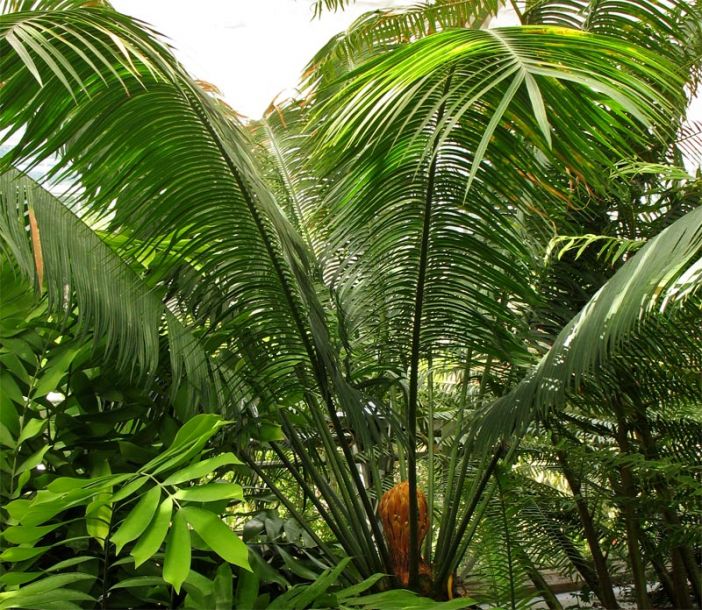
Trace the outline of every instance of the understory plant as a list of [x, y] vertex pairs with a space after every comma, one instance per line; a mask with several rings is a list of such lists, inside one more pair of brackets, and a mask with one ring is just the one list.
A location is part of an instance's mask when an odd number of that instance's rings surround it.
[[[26, 438], [24, 420], [36, 390], [17, 389], [6, 427], [9, 447], [67, 453], [48, 426], [102, 425], [110, 447], [135, 447], [120, 469], [89, 449], [82, 471], [27, 489], [28, 476], [14, 467], [6, 514], [11, 527], [53, 527], [47, 505], [84, 513], [87, 540], [115, 553], [149, 529], [130, 552], [139, 566], [164, 549], [163, 574], [138, 574], [159, 589], [148, 598], [168, 607], [215, 603], [306, 607], [325, 604], [409, 607], [428, 603], [402, 587], [462, 607], [473, 597], [514, 608], [540, 594], [554, 610], [561, 605], [542, 574], [550, 566], [582, 579], [606, 608], [617, 608], [614, 582], [633, 584], [638, 607], [652, 607], [646, 584], [653, 574], [672, 605], [702, 604], [699, 564], [700, 303], [702, 224], [700, 181], [684, 164], [698, 149], [684, 114], [697, 83], [702, 45], [699, 8], [694, 2], [530, 2], [516, 7], [519, 26], [490, 28], [497, 3], [442, 1], [367, 15], [320, 50], [305, 71], [300, 98], [273, 105], [260, 121], [242, 122], [211, 85], [194, 80], [174, 58], [166, 40], [102, 1], [6, 2], [0, 22], [0, 127], [4, 152], [0, 166], [0, 236], [4, 265], [31, 284], [61, 334], [69, 326], [93, 366], [116, 370], [137, 396], [124, 419], [109, 420], [79, 402], [80, 361], [71, 356], [43, 385], [65, 397], [55, 405], [42, 394]], [[290, 564], [277, 536], [314, 547], [319, 577], [263, 599], [242, 542], [226, 526], [243, 497], [235, 479], [265, 490], [255, 504], [250, 544], [265, 534], [266, 566]], [[378, 502], [400, 481], [407, 481], [407, 518], [401, 550], [382, 529]], [[189, 538], [197, 549], [241, 568], [234, 576], [224, 564], [199, 590], [184, 559], [168, 551]], [[5, 601], [31, 592], [35, 575], [6, 584]], [[418, 505], [426, 495], [428, 532], [421, 549]], [[281, 534], [270, 511], [273, 504], [294, 525]], [[18, 374], [19, 345], [8, 345], [8, 372]], [[406, 580], [392, 558], [409, 549]], [[208, 483], [211, 473], [226, 466], [231, 481]], [[108, 512], [121, 515], [122, 527], [104, 530]], [[43, 354], [34, 356], [38, 372], [55, 367]], [[35, 551], [49, 529], [23, 544]], [[207, 441], [222, 452], [202, 457]], [[77, 451], [85, 438], [73, 431]]]

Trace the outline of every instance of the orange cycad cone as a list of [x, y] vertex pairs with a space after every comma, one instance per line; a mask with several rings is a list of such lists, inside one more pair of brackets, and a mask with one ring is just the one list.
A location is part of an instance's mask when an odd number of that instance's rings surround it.
[[[409, 484], [406, 480], [389, 489], [382, 497], [378, 509], [388, 547], [394, 573], [404, 586], [408, 586], [409, 576], [409, 559], [410, 555], [409, 540]], [[427, 533], [429, 526], [429, 519], [426, 499], [424, 493], [417, 488], [418, 521], [417, 548], [412, 551], [419, 556], [419, 574], [431, 577], [431, 568], [422, 558], [419, 552], [423, 540]]]

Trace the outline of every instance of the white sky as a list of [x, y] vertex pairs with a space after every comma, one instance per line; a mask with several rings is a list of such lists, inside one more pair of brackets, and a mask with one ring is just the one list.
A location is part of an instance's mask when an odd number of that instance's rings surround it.
[[345, 29], [362, 13], [379, 8], [395, 5], [411, 4], [414, 0], [360, 0], [345, 10], [335, 13], [325, 12], [321, 19], [312, 20], [312, 0], [204, 0], [194, 3], [190, 0], [113, 0], [112, 4], [117, 10], [143, 20], [170, 39], [179, 58], [193, 76], [217, 85], [232, 108], [251, 118], [259, 118], [275, 97], [282, 92], [292, 93], [307, 62], [332, 36]]
[[[194, 77], [211, 82], [221, 90], [228, 103], [239, 112], [251, 118], [259, 118], [273, 99], [281, 92], [285, 98], [294, 90], [302, 71], [309, 60], [333, 35], [345, 29], [362, 13], [373, 9], [395, 5], [412, 4], [416, 0], [360, 0], [345, 10], [337, 13], [325, 12], [321, 19], [312, 20], [312, 0], [182, 0], [111, 0], [116, 9], [145, 21], [170, 39], [179, 58]], [[689, 115], [691, 119], [702, 120], [702, 99], [697, 98]]]

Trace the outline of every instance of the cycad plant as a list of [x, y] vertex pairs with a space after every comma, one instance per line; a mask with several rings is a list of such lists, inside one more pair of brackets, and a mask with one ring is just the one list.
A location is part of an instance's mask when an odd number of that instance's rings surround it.
[[[698, 7], [684, 2], [538, 2], [516, 7], [524, 26], [487, 28], [498, 6], [476, 2], [441, 2], [362, 20], [319, 53], [307, 70], [305, 99], [273, 106], [262, 121], [243, 125], [212, 87], [192, 80], [154, 31], [100, 3], [67, 1], [8, 3], [0, 24], [0, 131], [4, 139], [1, 233], [3, 247], [58, 312], [73, 309], [113, 347], [117, 364], [131, 372], [136, 383], [148, 383], [157, 365], [159, 333], [169, 341], [174, 395], [185, 412], [216, 411], [235, 421], [233, 448], [302, 524], [307, 506], [323, 519], [324, 531], [305, 525], [331, 562], [338, 561], [337, 543], [350, 558], [349, 579], [393, 572], [393, 548], [388, 548], [376, 510], [382, 495], [401, 478], [407, 480], [408, 586], [417, 589], [422, 560], [432, 567], [425, 590], [438, 598], [452, 595], [451, 583], [485, 516], [511, 493], [507, 472], [533, 422], [554, 422], [583, 388], [607, 386], [620, 359], [633, 366], [645, 346], [644, 327], [687, 338], [688, 329], [668, 322], [683, 312], [698, 321], [702, 218], [691, 179], [682, 179], [678, 140], [702, 47]], [[586, 259], [544, 260], [552, 238], [585, 234], [623, 244], [614, 267]], [[49, 161], [42, 183], [66, 186], [63, 209], [44, 205], [29, 193], [17, 197], [16, 168], [35, 173]], [[691, 198], [685, 210], [646, 190], [648, 176], [670, 175]], [[260, 464], [274, 458], [303, 493], [302, 508]], [[421, 486], [427, 494], [429, 534], [420, 556], [417, 497]], [[513, 560], [529, 565], [528, 551], [517, 538]], [[517, 510], [501, 508], [506, 524]]]

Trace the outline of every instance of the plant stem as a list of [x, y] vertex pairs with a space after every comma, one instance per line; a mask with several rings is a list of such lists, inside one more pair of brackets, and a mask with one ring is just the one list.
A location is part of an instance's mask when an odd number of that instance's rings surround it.
[[[629, 556], [637, 606], [641, 610], [646, 610], [652, 607], [647, 591], [647, 582], [644, 563], [639, 544], [639, 522], [635, 511], [636, 491], [633, 474], [630, 466], [622, 463], [619, 467], [620, 479], [618, 493], [620, 497], [620, 509], [624, 518]], [[622, 406], [618, 397], [613, 397], [612, 404], [617, 420], [615, 435], [621, 452], [625, 456], [632, 454], [628, 436], [628, 427]]]
[[502, 519], [505, 536], [505, 544], [507, 555], [507, 567], [509, 576], [510, 604], [511, 610], [516, 610], [516, 593], [515, 588], [514, 565], [512, 554], [512, 542], [507, 515], [503, 488], [501, 482], [500, 472], [496, 470], [495, 480], [499, 496], [500, 508], [500, 514]]
[[427, 490], [428, 520], [428, 530], [425, 543], [424, 557], [427, 563], [431, 564], [434, 503], [434, 408], [432, 358], [429, 352], [428, 359], [428, 368], [427, 379], [428, 387], [427, 408], [428, 412], [427, 417], [427, 449], [428, 453], [427, 460], [428, 475]]
[[454, 564], [456, 557], [455, 557], [466, 529], [480, 501], [484, 491], [497, 466], [500, 459], [504, 454], [504, 449], [501, 445], [495, 451], [492, 458], [489, 463], [483, 471], [481, 477], [476, 486], [470, 502], [458, 527], [444, 557], [439, 565], [435, 581], [435, 590], [443, 589]]
[[[419, 565], [418, 530], [417, 473], [416, 451], [417, 435], [418, 386], [422, 323], [430, 244], [430, 234], [434, 197], [434, 188], [438, 159], [436, 147], [440, 133], [436, 132], [431, 152], [432, 156], [428, 173], [419, 256], [417, 287], [413, 314], [407, 423], [408, 437], [409, 524], [409, 588], [416, 589], [418, 585], [418, 569]], [[453, 69], [447, 75], [442, 101], [437, 113], [436, 124], [440, 125], [445, 111], [446, 100], [453, 73]]]
[[[564, 451], [557, 448], [556, 456], [561, 467], [562, 472], [570, 488], [583, 529], [584, 534], [592, 556], [594, 569], [597, 575], [598, 586], [594, 591], [605, 608], [610, 609], [619, 608], [614, 592], [606, 561], [604, 557], [591, 513], [581, 493], [581, 481], [571, 466]], [[551, 436], [554, 446], [558, 445], [559, 439], [553, 432]]]

